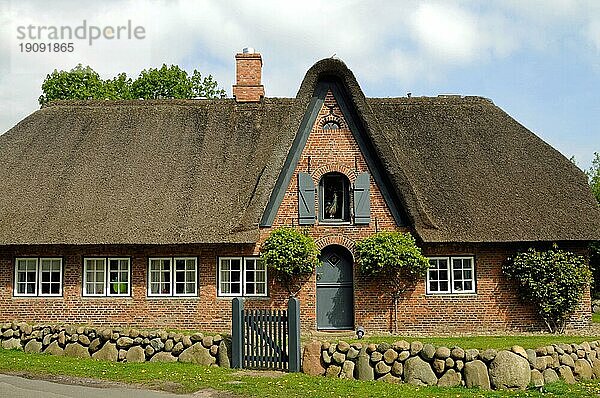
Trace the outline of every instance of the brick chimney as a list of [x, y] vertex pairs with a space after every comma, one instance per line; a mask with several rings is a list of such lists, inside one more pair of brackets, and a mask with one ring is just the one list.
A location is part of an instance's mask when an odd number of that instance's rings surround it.
[[253, 48], [244, 48], [242, 53], [238, 53], [235, 57], [236, 61], [236, 84], [233, 85], [233, 95], [237, 102], [259, 102], [264, 95], [264, 87], [261, 83], [262, 65], [262, 58], [260, 53], [255, 52]]

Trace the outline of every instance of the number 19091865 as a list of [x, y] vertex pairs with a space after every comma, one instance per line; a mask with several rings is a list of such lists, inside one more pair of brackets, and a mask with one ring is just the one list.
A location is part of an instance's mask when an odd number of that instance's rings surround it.
[[25, 43], [19, 43], [19, 47], [21, 52], [26, 53], [51, 52], [74, 52], [74, 43], [39, 43], [35, 42], [33, 43], [27, 42]]

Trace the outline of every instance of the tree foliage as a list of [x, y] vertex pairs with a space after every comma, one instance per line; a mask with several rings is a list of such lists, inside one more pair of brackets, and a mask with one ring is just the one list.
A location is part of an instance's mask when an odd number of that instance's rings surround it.
[[41, 106], [52, 100], [75, 99], [96, 99], [103, 98], [104, 94], [104, 82], [100, 77], [98, 73], [88, 66], [84, 67], [80, 64], [68, 72], [55, 70], [47, 76], [42, 85], [43, 95], [39, 97], [39, 102]]
[[41, 106], [53, 100], [84, 99], [152, 99], [175, 98], [183, 99], [199, 97], [208, 98], [217, 98], [225, 95], [225, 91], [219, 88], [217, 83], [211, 75], [203, 77], [199, 71], [194, 70], [191, 76], [177, 65], [168, 66], [163, 64], [161, 68], [150, 68], [141, 72], [137, 79], [133, 80], [124, 73], [119, 74], [111, 79], [102, 80], [97, 72], [88, 66], [84, 67], [80, 64], [69, 71], [59, 71], [55, 70], [47, 76], [42, 85], [42, 94], [38, 100]]
[[312, 274], [316, 266], [320, 265], [320, 261], [318, 257], [319, 252], [313, 238], [293, 228], [286, 227], [282, 227], [272, 231], [269, 236], [262, 245], [260, 251], [261, 259], [266, 266], [276, 271], [278, 276], [285, 286], [290, 294], [294, 296], [297, 294], [301, 286], [294, 286], [294, 282], [303, 277]]
[[516, 280], [519, 286], [518, 290], [523, 299], [532, 303], [539, 315], [552, 333], [563, 331], [569, 316], [577, 307], [581, 300], [586, 287], [591, 283], [591, 274], [583, 257], [567, 251], [560, 250], [556, 247], [546, 251], [539, 251], [532, 248], [525, 252], [518, 253], [514, 258], [509, 258], [503, 267], [503, 272], [512, 279]]
[[[590, 269], [592, 270], [593, 276], [592, 294], [594, 298], [600, 298], [600, 241], [595, 241], [590, 244]], [[590, 187], [599, 205], [600, 205], [600, 153], [595, 152], [591, 167], [586, 173], [589, 179]]]
[[600, 153], [596, 152], [594, 154], [594, 158], [592, 161], [592, 165], [586, 173], [588, 176], [591, 189], [595, 197], [600, 205]]
[[425, 275], [429, 267], [429, 260], [423, 256], [413, 237], [410, 233], [394, 232], [380, 232], [356, 242], [355, 251], [360, 272], [368, 276], [379, 277], [381, 281], [391, 283], [391, 288], [396, 298], [404, 291]]

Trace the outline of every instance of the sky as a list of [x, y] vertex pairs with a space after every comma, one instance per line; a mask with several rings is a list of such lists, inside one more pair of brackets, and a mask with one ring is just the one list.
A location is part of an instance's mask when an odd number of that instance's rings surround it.
[[[68, 70], [78, 64], [89, 65], [105, 79], [123, 71], [135, 78], [145, 68], [176, 64], [190, 71], [197, 69], [204, 74], [212, 74], [230, 96], [235, 74], [234, 54], [251, 46], [263, 55], [263, 83], [268, 97], [294, 97], [306, 72], [319, 59], [334, 56], [344, 61], [353, 72], [367, 97], [432, 96], [443, 94], [477, 95], [489, 98], [518, 121], [569, 158], [573, 155], [582, 170], [590, 167], [594, 152], [600, 152], [600, 0], [409, 1], [308, 0], [298, 1], [166, 1], [132, 0], [74, 1], [0, 0], [0, 135], [37, 109], [43, 79], [55, 69]], [[26, 51], [35, 43], [73, 43], [73, 52]], [[51, 26], [63, 32], [64, 37], [49, 37]], [[66, 37], [69, 28], [74, 32], [80, 26], [79, 37]]]

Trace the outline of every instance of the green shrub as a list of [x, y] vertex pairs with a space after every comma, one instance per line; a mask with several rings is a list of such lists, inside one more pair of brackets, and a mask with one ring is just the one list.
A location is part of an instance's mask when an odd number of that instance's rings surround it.
[[355, 250], [359, 269], [364, 275], [378, 277], [390, 283], [393, 293], [397, 296], [418, 280], [425, 276], [429, 267], [429, 261], [421, 252], [420, 248], [416, 246], [415, 240], [410, 233], [394, 232], [380, 232], [356, 242]]
[[519, 253], [514, 258], [509, 258], [503, 267], [504, 273], [518, 282], [519, 286], [518, 290], [523, 299], [532, 303], [539, 315], [552, 333], [563, 331], [569, 316], [577, 307], [582, 298], [585, 289], [591, 283], [591, 272], [587, 266], [584, 258], [573, 253], [561, 250], [554, 246], [552, 250], [538, 251], [532, 248], [525, 252]]
[[590, 255], [589, 266], [592, 273], [592, 298], [596, 299], [600, 298], [600, 241], [595, 241], [590, 244], [589, 248], [590, 250]]
[[266, 266], [276, 271], [279, 278], [283, 283], [291, 295], [295, 296], [299, 291], [301, 286], [293, 286], [294, 282], [304, 276], [311, 275], [316, 266], [321, 264], [318, 258], [319, 252], [313, 238], [293, 228], [286, 227], [282, 227], [272, 231], [261, 247], [261, 259]]

